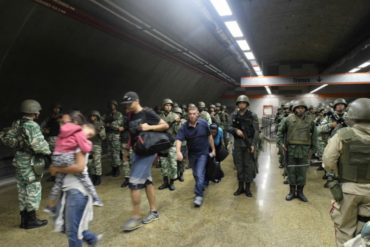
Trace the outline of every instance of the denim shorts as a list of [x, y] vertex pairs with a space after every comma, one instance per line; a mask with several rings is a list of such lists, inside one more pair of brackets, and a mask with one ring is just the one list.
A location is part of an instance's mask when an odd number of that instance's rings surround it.
[[156, 157], [156, 154], [147, 156], [144, 156], [138, 155], [134, 153], [133, 158], [133, 163], [131, 169], [130, 177], [129, 182], [129, 188], [132, 189], [144, 189], [147, 184], [151, 184], [152, 182], [152, 178], [151, 173], [152, 165]]

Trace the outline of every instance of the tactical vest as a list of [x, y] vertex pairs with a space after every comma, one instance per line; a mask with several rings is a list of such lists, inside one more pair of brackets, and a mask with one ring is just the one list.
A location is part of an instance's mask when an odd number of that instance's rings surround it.
[[347, 127], [342, 129], [337, 133], [342, 141], [343, 146], [342, 153], [339, 160], [339, 177], [341, 182], [368, 183], [370, 183], [370, 140], [366, 139], [361, 136], [356, 134], [352, 128]]
[[312, 132], [311, 134], [312, 124], [313, 124], [312, 119], [308, 117], [304, 117], [303, 119], [300, 118], [295, 115], [289, 115], [286, 120], [288, 126], [287, 131], [287, 140], [288, 144], [297, 145], [295, 144], [302, 145], [311, 145], [311, 138]]
[[[232, 116], [232, 127], [237, 128], [243, 131], [244, 135], [245, 135], [249, 138], [247, 139], [253, 139], [255, 134], [256, 129], [255, 131], [253, 124], [254, 118], [253, 120], [253, 115], [251, 111], [247, 110], [242, 116], [240, 113], [241, 112], [238, 112]], [[234, 135], [235, 138], [241, 138], [235, 134]]]

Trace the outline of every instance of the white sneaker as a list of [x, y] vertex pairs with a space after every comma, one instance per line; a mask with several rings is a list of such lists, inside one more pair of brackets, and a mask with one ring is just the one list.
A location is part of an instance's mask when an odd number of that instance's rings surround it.
[[93, 202], [93, 206], [102, 207], [104, 206], [103, 202], [99, 200]]
[[199, 196], [196, 196], [194, 200], [194, 206], [196, 207], [200, 207], [202, 205], [203, 201], [203, 197]]

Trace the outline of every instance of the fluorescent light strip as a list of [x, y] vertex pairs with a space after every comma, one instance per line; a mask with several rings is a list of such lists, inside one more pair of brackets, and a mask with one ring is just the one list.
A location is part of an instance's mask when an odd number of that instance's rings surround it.
[[226, 0], [210, 0], [210, 1], [220, 16], [231, 16], [232, 14], [231, 10]]
[[242, 51], [249, 51], [250, 49], [250, 48], [246, 40], [238, 40], [236, 41], [239, 46], [240, 47]]
[[362, 68], [357, 67], [353, 69], [348, 72], [353, 73], [358, 71]]
[[271, 95], [272, 94], [270, 88], [268, 86], [264, 86], [268, 94]]
[[360, 68], [364, 68], [369, 66], [370, 65], [370, 61], [366, 62], [358, 66]]
[[228, 29], [234, 38], [238, 38], [243, 37], [243, 34], [237, 22], [238, 21], [229, 21], [225, 22], [225, 24]]
[[258, 66], [254, 67], [253, 67], [256, 73], [257, 72], [261, 72], [261, 68]]
[[310, 94], [312, 94], [318, 91], [327, 86], [328, 86], [328, 84], [324, 84], [315, 89], [310, 92]]
[[254, 52], [246, 52], [244, 53], [248, 60], [254, 60], [255, 58], [254, 54], [252, 53]]

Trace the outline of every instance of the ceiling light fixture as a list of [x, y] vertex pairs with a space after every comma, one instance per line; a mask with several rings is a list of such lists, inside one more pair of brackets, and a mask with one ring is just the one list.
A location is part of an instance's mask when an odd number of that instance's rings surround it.
[[328, 84], [324, 84], [320, 86], [310, 92], [310, 94], [312, 94], [318, 91], [327, 86], [328, 86]]
[[243, 37], [243, 34], [237, 22], [238, 21], [229, 21], [225, 22], [225, 24], [228, 29], [234, 38], [239, 38]]
[[264, 86], [268, 94], [271, 95], [272, 94], [270, 89], [269, 86]]
[[366, 62], [358, 66], [360, 68], [364, 68], [369, 66], [370, 65], [370, 61]]
[[210, 0], [210, 1], [220, 16], [231, 16], [232, 14], [232, 12], [226, 0]]
[[252, 60], [256, 59], [255, 58], [254, 54], [252, 53], [254, 52], [246, 52], [244, 53], [247, 58], [247, 59]]
[[236, 41], [239, 46], [240, 47], [242, 51], [249, 51], [250, 49], [249, 45], [246, 40], [238, 40]]
[[349, 71], [350, 73], [354, 73], [360, 70], [362, 68], [357, 67]]

